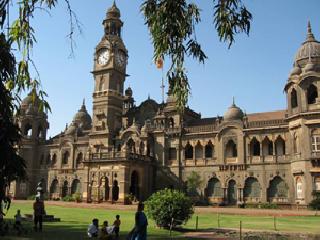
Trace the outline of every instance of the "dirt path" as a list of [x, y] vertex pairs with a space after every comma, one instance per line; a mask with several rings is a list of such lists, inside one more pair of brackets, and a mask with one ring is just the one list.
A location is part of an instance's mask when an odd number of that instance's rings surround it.
[[[214, 214], [218, 213], [225, 214], [241, 215], [264, 216], [311, 216], [316, 214], [316, 211], [306, 210], [290, 210], [268, 209], [251, 209], [229, 208], [197, 207], [195, 207], [195, 213], [197, 214], [204, 213], [202, 214], [210, 213]], [[61, 206], [75, 208], [101, 209], [116, 210], [130, 210], [135, 211], [138, 206], [136, 204], [130, 205], [117, 204], [105, 203], [77, 203], [73, 202], [53, 201], [45, 201], [45, 205], [57, 206]], [[32, 204], [32, 201], [24, 200], [15, 200], [12, 202], [24, 203], [28, 203]]]

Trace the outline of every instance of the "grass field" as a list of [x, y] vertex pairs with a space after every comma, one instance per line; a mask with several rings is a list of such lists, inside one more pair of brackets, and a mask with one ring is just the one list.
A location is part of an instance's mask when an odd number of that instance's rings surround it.
[[[23, 223], [29, 231], [25, 238], [19, 237], [2, 238], [5, 239], [46, 239], [50, 240], [56, 239], [61, 240], [86, 239], [86, 228], [93, 218], [99, 218], [100, 225], [104, 220], [108, 220], [112, 225], [116, 214], [120, 214], [122, 223], [120, 230], [122, 237], [121, 239], [125, 239], [126, 233], [130, 231], [134, 224], [134, 211], [126, 210], [114, 210], [92, 209], [64, 207], [46, 205], [46, 213], [53, 214], [57, 217], [61, 218], [61, 222], [44, 223], [44, 229], [43, 233], [35, 233], [31, 231], [32, 227], [32, 223]], [[244, 229], [267, 230], [274, 231], [274, 218], [269, 216], [252, 216], [219, 214], [219, 223], [221, 228], [239, 228], [239, 222], [242, 221], [242, 225]], [[278, 231], [320, 234], [320, 216], [295, 216], [291, 217], [276, 217], [276, 226]], [[218, 228], [218, 214], [203, 213], [198, 215], [198, 229], [202, 230]], [[149, 219], [148, 234], [148, 239], [169, 239], [169, 231], [156, 228], [154, 222]], [[23, 203], [15, 202], [12, 206], [8, 213], [7, 217], [12, 219], [17, 209], [21, 210], [22, 214], [32, 213], [32, 203]], [[185, 227], [188, 230], [194, 230], [196, 225], [196, 216], [194, 216]], [[187, 239], [179, 232], [173, 232], [174, 239]]]

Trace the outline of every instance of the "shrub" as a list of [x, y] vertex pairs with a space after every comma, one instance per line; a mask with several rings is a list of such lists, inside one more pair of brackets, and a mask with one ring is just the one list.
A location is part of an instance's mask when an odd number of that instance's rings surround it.
[[278, 205], [273, 203], [261, 203], [260, 206], [261, 209], [278, 209]]
[[314, 210], [320, 210], [320, 194], [319, 192], [315, 192], [313, 193], [314, 199], [310, 202], [309, 207]]
[[164, 189], [157, 192], [150, 196], [150, 198], [145, 202], [147, 215], [154, 220], [157, 226], [164, 227], [170, 227], [172, 219], [173, 218], [172, 226], [175, 227], [175, 226], [185, 224], [191, 217], [194, 212], [192, 203], [191, 199], [182, 192], [175, 190], [168, 189]]
[[70, 195], [68, 195], [64, 197], [61, 199], [62, 201], [71, 202], [76, 200]]
[[27, 200], [35, 200], [36, 196], [37, 195], [31, 195], [27, 197]]
[[82, 202], [82, 198], [81, 193], [77, 193], [79, 192], [75, 193], [72, 195], [72, 199], [73, 198], [75, 202]]

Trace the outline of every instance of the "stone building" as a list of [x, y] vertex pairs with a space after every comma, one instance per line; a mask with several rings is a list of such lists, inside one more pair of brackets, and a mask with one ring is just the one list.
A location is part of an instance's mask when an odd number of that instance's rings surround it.
[[93, 104], [93, 115], [89, 116], [84, 102], [69, 125], [61, 133], [50, 139], [46, 139], [46, 131], [49, 127], [47, 116], [37, 110], [37, 101], [33, 103], [31, 95], [23, 100], [18, 120], [24, 136], [19, 153], [27, 160], [29, 181], [14, 183], [11, 189], [13, 195], [18, 198], [23, 198], [33, 193], [37, 182], [43, 181], [47, 195], [51, 198], [59, 198], [79, 192], [84, 200], [93, 201], [123, 201], [127, 194], [131, 194], [142, 200], [147, 198], [155, 190], [166, 187], [181, 187], [193, 170], [201, 176], [202, 184], [197, 192], [213, 203], [266, 202], [289, 204], [308, 204], [312, 199], [312, 193], [320, 190], [320, 101], [318, 95], [320, 87], [320, 43], [315, 39], [309, 23], [306, 39], [299, 48], [294, 60], [294, 66], [284, 87], [286, 93], [288, 105], [286, 109], [278, 111], [246, 114], [233, 102], [224, 115], [210, 118], [203, 118], [188, 107], [182, 115], [176, 109], [175, 98], [169, 94], [166, 101], [160, 104], [150, 98], [136, 106], [131, 87], [124, 90], [128, 52], [121, 37], [123, 23], [120, 19], [120, 12], [115, 3], [107, 12], [103, 23], [104, 33], [95, 50], [93, 76], [94, 81]]

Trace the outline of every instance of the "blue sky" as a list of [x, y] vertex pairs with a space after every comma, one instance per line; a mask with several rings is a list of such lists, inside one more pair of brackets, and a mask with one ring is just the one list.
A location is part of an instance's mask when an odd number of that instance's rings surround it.
[[[189, 101], [189, 106], [204, 117], [223, 115], [235, 96], [236, 104], [248, 113], [277, 110], [286, 108], [286, 100], [283, 89], [289, 73], [292, 67], [295, 54], [301, 44], [305, 40], [307, 28], [307, 21], [310, 20], [315, 37], [320, 41], [320, 0], [269, 0], [261, 1], [243, 0], [253, 15], [253, 20], [249, 38], [245, 35], [237, 35], [235, 44], [229, 49], [226, 43], [220, 43], [212, 23], [213, 4], [211, 0], [196, 0], [202, 10], [202, 21], [197, 28], [197, 37], [209, 58], [204, 65], [190, 59], [187, 63], [188, 73], [192, 90], [192, 95]], [[53, 136], [63, 130], [66, 123], [70, 123], [74, 115], [81, 106], [82, 98], [86, 99], [87, 109], [92, 113], [92, 99], [93, 79], [92, 74], [94, 49], [103, 34], [102, 20], [104, 19], [107, 8], [112, 4], [112, 0], [72, 0], [71, 4], [82, 24], [83, 34], [75, 36], [76, 46], [74, 59], [68, 58], [70, 51], [70, 46], [66, 36], [68, 32], [68, 16], [63, 1], [52, 11], [50, 16], [45, 12], [38, 13], [33, 21], [36, 32], [37, 40], [33, 52], [33, 57], [41, 76], [42, 86], [48, 93], [52, 111], [49, 115], [50, 128], [47, 136]], [[142, 0], [116, 0], [117, 5], [121, 11], [121, 17], [124, 23], [122, 35], [129, 53], [127, 72], [130, 76], [126, 80], [125, 86], [131, 86], [137, 104], [146, 99], [149, 95], [160, 103], [161, 99], [161, 72], [154, 65], [152, 61], [153, 50], [149, 34], [139, 9]]]

